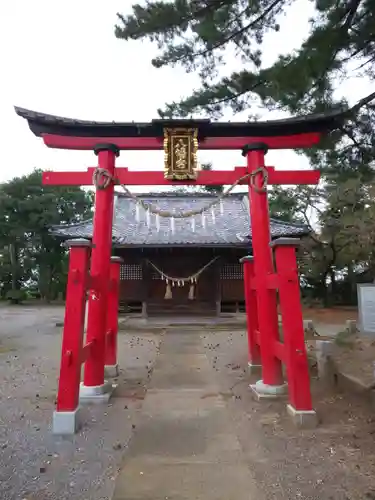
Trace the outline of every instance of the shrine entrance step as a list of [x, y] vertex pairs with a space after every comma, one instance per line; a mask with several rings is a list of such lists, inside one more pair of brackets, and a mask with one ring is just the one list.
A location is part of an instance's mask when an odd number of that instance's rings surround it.
[[181, 333], [190, 331], [192, 329], [201, 332], [206, 329], [227, 329], [246, 330], [246, 319], [245, 315], [239, 314], [237, 315], [203, 316], [186, 316], [182, 315], [176, 316], [170, 315], [145, 318], [140, 317], [128, 316], [124, 318], [120, 318], [119, 327], [119, 331], [148, 331], [151, 329], [156, 329], [169, 330], [177, 327]]
[[177, 500], [262, 500], [263, 495], [259, 492], [236, 435], [226, 405], [216, 381], [216, 374], [204, 353], [204, 348], [200, 333], [186, 331], [168, 331], [164, 336], [138, 423], [116, 483], [114, 500], [164, 500], [168, 498]]
[[149, 317], [160, 316], [216, 316], [216, 304], [207, 302], [198, 302], [180, 303], [176, 303], [168, 301], [164, 301], [160, 303], [147, 303], [147, 313]]

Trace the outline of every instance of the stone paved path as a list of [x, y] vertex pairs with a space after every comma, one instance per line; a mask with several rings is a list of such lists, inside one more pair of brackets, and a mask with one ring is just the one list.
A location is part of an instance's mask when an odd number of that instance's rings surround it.
[[184, 333], [175, 331], [167, 333], [163, 339], [160, 351], [142, 410], [142, 414], [132, 439], [116, 484], [114, 500], [243, 500], [262, 499], [262, 495], [257, 490], [255, 483], [237, 438], [231, 429], [231, 423], [226, 407], [215, 380], [215, 373], [210, 366], [205, 354], [199, 333], [193, 332]]

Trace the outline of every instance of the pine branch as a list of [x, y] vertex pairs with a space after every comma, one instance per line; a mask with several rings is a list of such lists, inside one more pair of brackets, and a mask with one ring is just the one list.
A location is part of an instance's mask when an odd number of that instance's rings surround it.
[[[351, 59], [365, 53], [366, 59], [359, 69], [375, 60], [372, 51], [373, 0], [338, 0], [334, 2], [317, 2], [315, 23], [310, 34], [297, 52], [281, 57], [271, 67], [252, 72], [243, 71], [222, 79], [217, 83], [211, 84], [217, 66], [225, 61], [221, 51], [233, 42], [237, 53], [242, 50], [248, 62], [259, 64], [261, 51], [250, 51], [253, 42], [260, 46], [265, 32], [272, 25], [276, 30], [275, 17], [282, 7], [288, 7], [294, 2], [286, 0], [259, 0], [253, 3], [242, 0], [191, 0], [147, 1], [145, 6], [133, 5], [133, 15], [125, 16], [117, 15], [123, 24], [116, 34], [119, 38], [136, 39], [146, 37], [156, 42], [163, 53], [152, 62], [157, 66], [181, 63], [188, 71], [199, 70], [203, 86], [186, 98], [166, 105], [166, 111], [158, 111], [162, 116], [187, 115], [197, 110], [216, 116], [220, 115], [226, 106], [230, 106], [234, 112], [243, 111], [251, 101], [252, 93], [269, 109], [282, 109], [294, 113], [324, 111], [333, 108], [333, 90], [332, 83], [336, 72], [343, 69], [348, 60], [345, 56], [351, 52]], [[355, 114], [373, 99], [368, 96], [369, 101], [360, 102], [345, 113], [348, 118]], [[350, 138], [358, 148], [363, 142], [356, 139], [357, 133]], [[326, 157], [313, 152], [316, 160], [320, 162]], [[329, 145], [336, 148], [342, 135]], [[360, 135], [369, 130], [369, 126], [364, 123]], [[348, 137], [351, 132], [347, 126], [343, 131]]]
[[[145, 31], [145, 19], [138, 15], [128, 16], [126, 17], [117, 12], [117, 16], [124, 25], [124, 29], [117, 25], [115, 27], [115, 34], [117, 38], [129, 39], [136, 40], [145, 36], [158, 33], [162, 33], [172, 29], [180, 28], [196, 19], [201, 19], [208, 15], [210, 11], [215, 11], [226, 5], [232, 4], [235, 0], [207, 0], [207, 4], [203, 7], [196, 9], [191, 8], [190, 13], [185, 16], [181, 15], [178, 21], [174, 19], [170, 21], [166, 21], [163, 25], [157, 26], [150, 32]], [[172, 2], [156, 2], [153, 4], [147, 4], [149, 12], [143, 7], [139, 5], [133, 6], [133, 11], [139, 12], [147, 15], [150, 19], [154, 13], [152, 10], [160, 7], [166, 10], [174, 7], [175, 13], [179, 14]], [[197, 2], [192, 1], [188, 7], [193, 7]], [[136, 25], [132, 32], [133, 25]]]
[[354, 115], [363, 107], [367, 105], [374, 100], [375, 100], [375, 92], [372, 92], [372, 93], [363, 98], [359, 101], [346, 112], [347, 115]]
[[[191, 57], [195, 59], [199, 57], [204, 57], [227, 44], [257, 25], [273, 10], [280, 4], [285, 0], [274, 0], [272, 4], [267, 8], [256, 18], [240, 29], [231, 34], [219, 42], [215, 44], [211, 47], [199, 52], [192, 53]], [[174, 59], [168, 59], [168, 55], [154, 60], [157, 67], [172, 63], [173, 64], [180, 62], [186, 58], [186, 55], [183, 55]], [[229, 22], [226, 28], [229, 28], [230, 24]]]

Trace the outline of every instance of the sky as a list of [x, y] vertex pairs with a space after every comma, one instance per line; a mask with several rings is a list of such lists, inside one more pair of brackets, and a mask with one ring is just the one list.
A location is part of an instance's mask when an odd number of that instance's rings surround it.
[[[156, 111], [166, 103], [186, 96], [199, 85], [198, 78], [177, 68], [154, 69], [151, 65], [151, 59], [157, 52], [156, 46], [148, 42], [127, 42], [114, 38], [116, 12], [129, 13], [133, 2], [129, 0], [66, 0], [60, 3], [47, 0], [2, 0], [0, 6], [0, 132], [1, 150], [0, 183], [29, 173], [35, 168], [59, 171], [68, 170], [82, 170], [97, 163], [93, 153], [49, 149], [27, 128], [27, 122], [14, 114], [14, 105], [41, 112], [80, 119], [112, 121], [148, 121], [158, 117]], [[281, 20], [281, 32], [268, 37], [264, 52], [266, 65], [271, 64], [278, 54], [288, 52], [299, 45], [309, 31], [308, 20], [312, 12], [312, 3], [307, 0], [298, 0], [297, 4]], [[138, 170], [163, 170], [163, 153], [123, 151], [116, 164]], [[245, 164], [240, 151], [205, 151], [198, 154], [201, 162], [211, 161], [216, 169], [228, 169]], [[280, 169], [310, 168], [307, 159], [291, 151], [269, 151], [266, 163]], [[344, 82], [339, 89], [354, 103], [371, 91], [368, 81], [361, 80], [354, 82]], [[261, 114], [263, 119], [274, 119], [282, 116], [267, 111]], [[232, 61], [233, 69], [238, 70], [240, 62]], [[246, 119], [246, 113], [236, 119]]]

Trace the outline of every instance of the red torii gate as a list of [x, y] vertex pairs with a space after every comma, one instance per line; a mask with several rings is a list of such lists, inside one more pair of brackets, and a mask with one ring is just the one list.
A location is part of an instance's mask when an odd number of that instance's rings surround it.
[[[278, 171], [271, 167], [265, 167], [265, 155], [269, 149], [283, 149], [306, 148], [318, 144], [322, 134], [339, 127], [343, 115], [341, 111], [284, 120], [241, 123], [212, 123], [208, 120], [155, 120], [150, 123], [115, 123], [78, 121], [16, 108], [17, 114], [26, 119], [33, 133], [51, 148], [82, 150], [93, 150], [98, 157], [98, 166], [89, 168], [83, 172], [44, 172], [43, 183], [47, 185], [92, 185], [95, 173], [96, 189], [92, 245], [87, 241], [72, 241], [57, 409], [54, 415], [54, 433], [72, 433], [78, 428], [77, 414], [80, 401], [108, 400], [113, 385], [104, 381], [105, 364], [116, 365], [116, 351], [118, 284], [119, 264], [112, 272], [112, 295], [109, 291], [114, 189], [115, 182], [125, 185], [230, 185], [238, 181], [249, 186], [252, 243], [254, 257], [243, 258], [250, 368], [262, 367], [262, 379], [252, 387], [258, 398], [274, 397], [286, 391], [282, 371], [282, 361], [287, 367], [290, 403], [288, 409], [298, 422], [315, 415], [312, 407], [295, 250], [299, 240], [282, 238], [271, 243], [267, 191], [267, 184], [317, 184], [320, 180], [318, 171]], [[223, 150], [241, 150], [247, 161], [247, 166], [227, 171], [194, 171], [198, 143], [200, 149]], [[163, 150], [166, 154], [165, 171], [133, 171], [115, 166], [115, 160], [121, 150]], [[83, 347], [83, 328], [86, 288], [89, 292], [88, 322], [86, 342]], [[284, 340], [280, 343], [277, 307], [277, 289], [279, 292]], [[172, 149], [182, 144], [186, 155], [178, 156]], [[84, 379], [79, 391], [80, 367], [84, 362]], [[273, 259], [272, 246], [276, 252]], [[106, 314], [109, 306], [112, 313]]]

